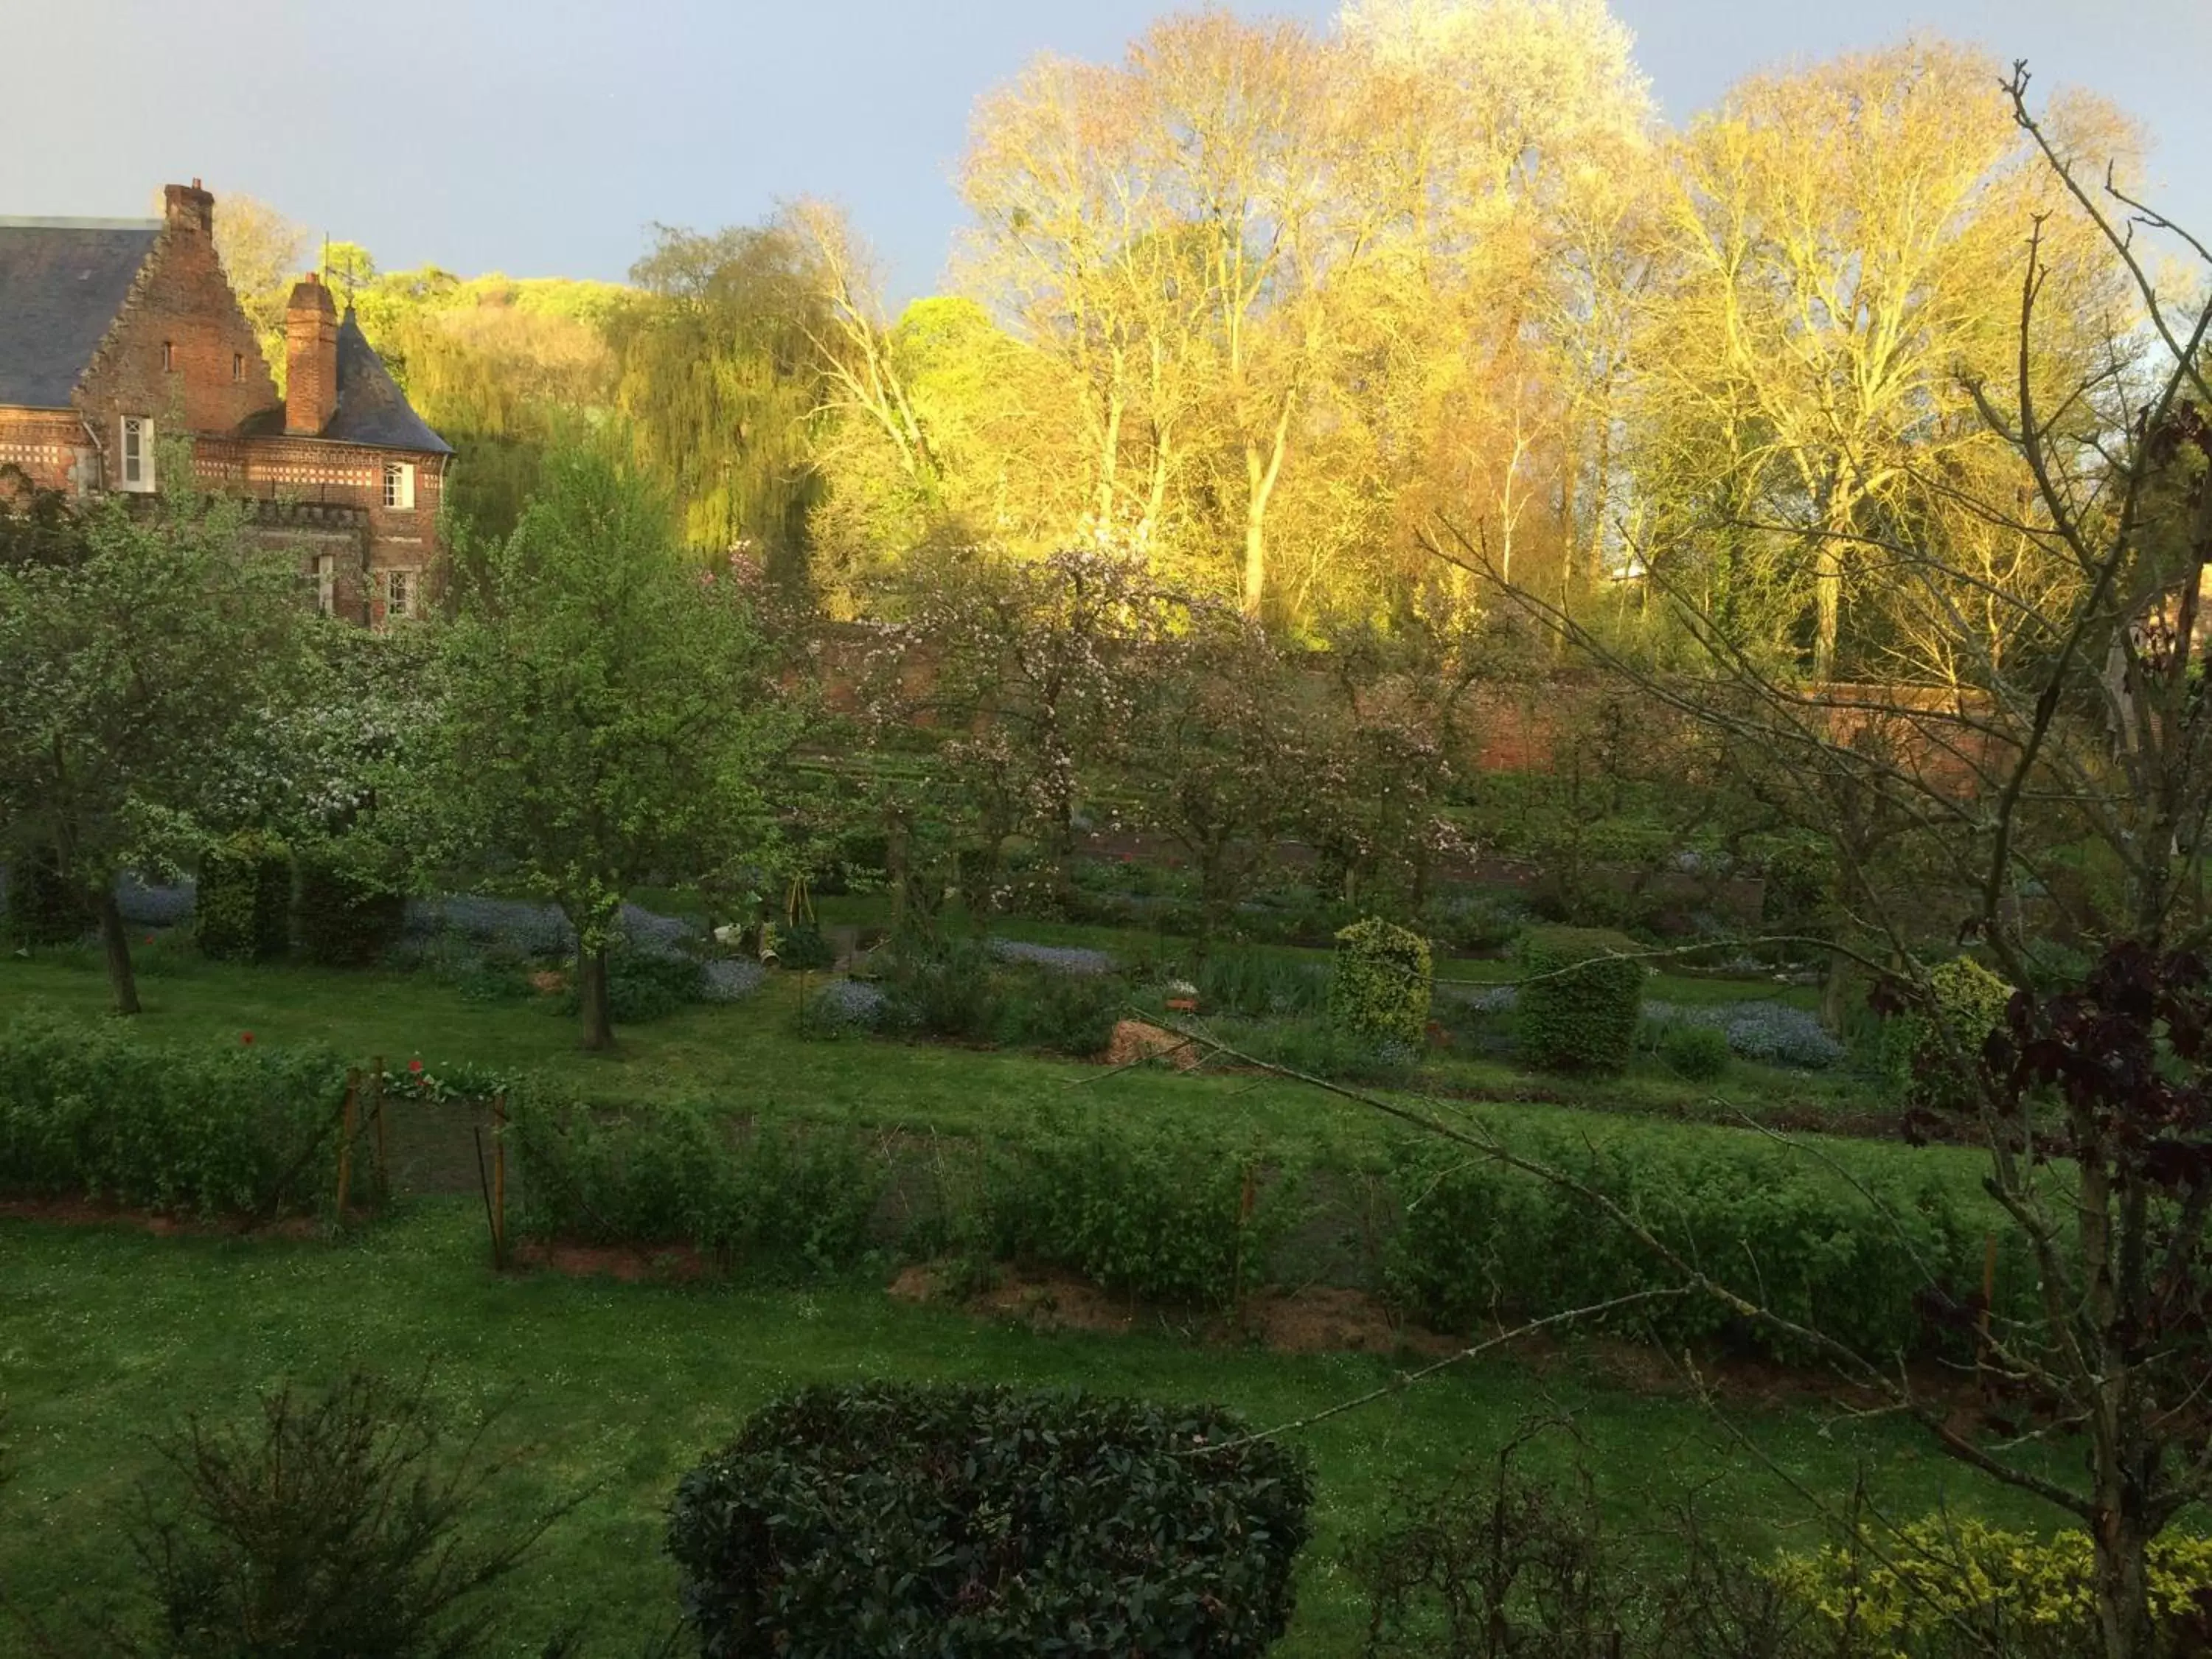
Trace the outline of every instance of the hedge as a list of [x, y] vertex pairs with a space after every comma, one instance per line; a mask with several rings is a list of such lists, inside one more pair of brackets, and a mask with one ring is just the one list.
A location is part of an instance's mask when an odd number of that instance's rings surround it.
[[1343, 1030], [1369, 1042], [1399, 1042], [1417, 1052], [1424, 1046], [1431, 994], [1431, 957], [1428, 943], [1417, 933], [1376, 918], [1368, 918], [1337, 932], [1329, 1000], [1331, 1019]]
[[83, 890], [61, 875], [58, 854], [51, 846], [36, 846], [17, 849], [6, 868], [4, 912], [0, 910], [0, 939], [20, 948], [72, 944], [91, 931], [96, 921]]
[[[1957, 1351], [1959, 1334], [1928, 1320], [1923, 1261], [1956, 1304], [1979, 1291], [1988, 1237], [1999, 1238], [1998, 1313], [2033, 1316], [2034, 1272], [2015, 1233], [1931, 1151], [1915, 1162], [1838, 1142], [1820, 1160], [1748, 1135], [1716, 1130], [1692, 1138], [1638, 1127], [1578, 1133], [1564, 1129], [1516, 1134], [1516, 1150], [1605, 1195], [1686, 1261], [1749, 1299], [1875, 1358]], [[1433, 1141], [1399, 1145], [1391, 1176], [1403, 1218], [1384, 1249], [1383, 1280], [1394, 1300], [1432, 1328], [1461, 1331], [1562, 1312], [1680, 1283], [1679, 1273], [1574, 1191]], [[1810, 1358], [1767, 1323], [1739, 1321], [1714, 1297], [1692, 1296], [1639, 1305], [1621, 1318], [1639, 1329], [1647, 1321], [1666, 1344], [1724, 1345], [1797, 1364]]]
[[294, 920], [301, 951], [308, 961], [325, 966], [363, 967], [374, 964], [386, 948], [401, 936], [405, 917], [405, 896], [340, 859], [329, 854], [313, 854], [298, 860]]
[[684, 1613], [706, 1656], [776, 1653], [783, 1659], [896, 1654], [957, 1654], [966, 1659], [1150, 1654], [1235, 1658], [1261, 1654], [1287, 1626], [1293, 1605], [1292, 1563], [1305, 1538], [1313, 1484], [1304, 1454], [1274, 1441], [1246, 1441], [1244, 1422], [1224, 1409], [981, 1387], [869, 1382], [805, 1389], [757, 1412], [732, 1443], [680, 1480], [665, 1538], [678, 1568]]
[[195, 902], [194, 936], [200, 951], [213, 960], [253, 963], [281, 957], [289, 950], [291, 907], [291, 866], [280, 848], [259, 836], [241, 836], [206, 849], [200, 857]]
[[1545, 927], [1525, 933], [1518, 947], [1517, 1043], [1522, 1060], [1540, 1069], [1573, 1072], [1616, 1072], [1625, 1068], [1633, 1054], [1645, 968], [1633, 955], [1640, 948], [1625, 936], [1599, 930]]
[[70, 1197], [210, 1216], [267, 1216], [314, 1212], [332, 1189], [338, 1147], [337, 1119], [344, 1088], [344, 1067], [334, 1056], [318, 1049], [277, 1050], [240, 1041], [220, 1047], [172, 1048], [135, 1039], [112, 1024], [85, 1023], [34, 1011], [0, 1028], [0, 1190], [20, 1196]]

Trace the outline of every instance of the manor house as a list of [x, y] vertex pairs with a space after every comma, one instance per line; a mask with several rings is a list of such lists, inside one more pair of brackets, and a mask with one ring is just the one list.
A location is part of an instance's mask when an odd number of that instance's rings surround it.
[[0, 467], [18, 467], [36, 484], [81, 495], [155, 491], [162, 468], [185, 456], [200, 487], [249, 500], [260, 534], [301, 556], [301, 574], [322, 610], [373, 627], [421, 611], [439, 580], [438, 514], [451, 447], [417, 416], [348, 310], [342, 319], [328, 289], [312, 273], [291, 290], [285, 321], [285, 395], [281, 398], [253, 329], [220, 265], [213, 242], [213, 196], [194, 183], [167, 186], [161, 220], [0, 219]]

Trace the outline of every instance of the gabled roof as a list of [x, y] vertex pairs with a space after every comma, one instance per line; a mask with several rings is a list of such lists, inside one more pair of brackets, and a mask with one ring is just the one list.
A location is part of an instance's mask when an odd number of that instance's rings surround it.
[[338, 328], [337, 341], [337, 407], [320, 435], [326, 440], [451, 455], [453, 448], [420, 418], [360, 329], [349, 307]]
[[74, 390], [121, 309], [161, 229], [161, 221], [0, 218], [0, 405], [66, 410]]

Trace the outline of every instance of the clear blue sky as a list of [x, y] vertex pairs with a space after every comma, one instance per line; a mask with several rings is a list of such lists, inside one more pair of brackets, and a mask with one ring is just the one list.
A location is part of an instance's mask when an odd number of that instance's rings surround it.
[[[935, 287], [962, 210], [951, 183], [973, 100], [1041, 50], [1108, 58], [1163, 7], [1146, 0], [455, 0], [307, 5], [294, 0], [24, 0], [0, 8], [0, 214], [142, 215], [158, 184], [200, 175], [211, 189], [256, 194], [322, 233], [364, 243], [386, 268], [433, 262], [464, 272], [622, 276], [654, 221], [706, 228], [759, 219], [779, 197], [816, 194], [842, 202], [883, 256], [899, 297]], [[1897, 38], [1916, 24], [2031, 60], [2042, 86], [2077, 82], [2108, 95], [2151, 125], [2156, 198], [2212, 241], [2212, 0], [1614, 0], [1669, 118], [1686, 118], [1746, 71]], [[1328, 21], [1337, 0], [1280, 0], [1235, 9]]]

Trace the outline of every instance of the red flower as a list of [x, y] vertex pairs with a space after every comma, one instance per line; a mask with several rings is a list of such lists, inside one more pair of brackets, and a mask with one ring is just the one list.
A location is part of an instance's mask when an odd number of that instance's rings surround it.
[[408, 1064], [408, 1069], [410, 1073], [420, 1074], [423, 1070], [423, 1062], [419, 1058], [410, 1059]]
[[155, 943], [155, 935], [149, 933], [145, 936], [143, 943], [149, 947]]
[[255, 1042], [254, 1033], [249, 1030], [240, 1033], [240, 1040], [243, 1044], [250, 1046]]

